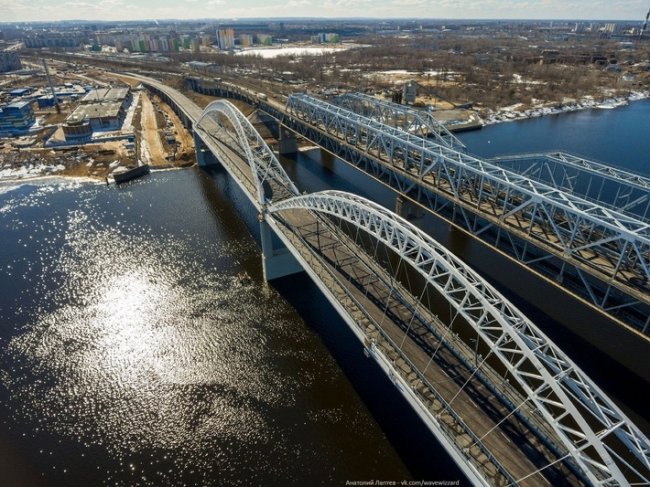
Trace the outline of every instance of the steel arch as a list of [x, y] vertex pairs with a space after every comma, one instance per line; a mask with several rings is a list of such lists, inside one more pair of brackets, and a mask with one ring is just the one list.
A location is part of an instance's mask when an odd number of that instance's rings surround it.
[[[219, 135], [224, 133], [244, 151], [248, 163], [254, 176], [257, 189], [258, 202], [263, 206], [270, 202], [265, 193], [265, 183], [271, 187], [273, 198], [277, 201], [300, 194], [299, 192], [280, 164], [276, 157], [257, 131], [246, 117], [231, 102], [224, 100], [218, 100], [210, 103], [204, 110], [194, 126], [219, 141]], [[206, 127], [204, 121], [208, 117], [213, 123], [215, 127]], [[234, 134], [222, 120], [221, 116], [225, 117], [234, 130]], [[222, 143], [227, 142], [221, 139]]]
[[[620, 467], [633, 472], [646, 483], [650, 478], [650, 443], [646, 437], [602, 391], [549, 339], [524, 315], [476, 273], [432, 238], [395, 214], [364, 198], [340, 191], [326, 191], [295, 197], [272, 205], [267, 210], [272, 216], [285, 210], [298, 209], [334, 216], [356, 226], [388, 246], [407, 262], [449, 301], [490, 347], [554, 430], [575, 462], [595, 485], [630, 485]], [[630, 450], [642, 466], [636, 468], [618, 454], [621, 445]]]

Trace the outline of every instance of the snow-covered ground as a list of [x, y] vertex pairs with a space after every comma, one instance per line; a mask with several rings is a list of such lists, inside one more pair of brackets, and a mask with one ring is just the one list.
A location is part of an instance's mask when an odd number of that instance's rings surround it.
[[626, 105], [631, 101], [635, 101], [650, 98], [650, 91], [632, 92], [629, 96], [619, 97], [613, 96], [601, 101], [597, 101], [591, 96], [587, 96], [577, 101], [575, 100], [565, 99], [563, 103], [559, 106], [554, 103], [551, 107], [547, 104], [539, 103], [526, 110], [520, 110], [521, 104], [517, 104], [501, 108], [495, 111], [489, 111], [488, 116], [483, 119], [483, 123], [487, 125], [517, 120], [528, 119], [543, 116], [596, 108], [606, 109], [610, 109]]
[[45, 175], [51, 175], [63, 171], [66, 167], [62, 164], [51, 164], [49, 165], [45, 164], [29, 163], [31, 164], [22, 165], [18, 167], [12, 167], [8, 164], [0, 164], [0, 181], [7, 180], [13, 180], [37, 177]]
[[234, 55], [258, 55], [266, 59], [273, 58], [280, 56], [297, 55], [321, 55], [325, 53], [330, 53], [349, 49], [353, 47], [359, 47], [355, 45], [344, 45], [337, 47], [304, 46], [290, 47], [278, 47], [260, 48], [248, 49], [239, 51]]
[[131, 103], [126, 113], [123, 124], [121, 129], [122, 133], [133, 133], [133, 120], [136, 109], [139, 103], [140, 96], [140, 92], [135, 92], [132, 99]]

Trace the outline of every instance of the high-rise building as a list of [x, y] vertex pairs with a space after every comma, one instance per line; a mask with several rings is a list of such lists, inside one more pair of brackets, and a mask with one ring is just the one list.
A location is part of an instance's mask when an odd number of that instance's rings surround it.
[[160, 51], [166, 53], [170, 51], [170, 44], [168, 38], [165, 36], [160, 36], [159, 41]]
[[211, 35], [207, 34], [203, 34], [201, 37], [201, 41], [203, 46], [206, 47], [208, 47], [212, 45], [213, 41], [213, 39]]
[[239, 37], [240, 46], [243, 47], [249, 47], [253, 45], [253, 36], [248, 34], [240, 34]]
[[235, 45], [234, 28], [226, 28], [224, 29], [217, 29], [217, 41], [218, 47], [222, 50], [229, 50], [234, 49]]
[[615, 23], [607, 23], [604, 28], [604, 32], [612, 34], [615, 34], [617, 31], [617, 24]]
[[258, 34], [256, 35], [258, 43], [264, 45], [272, 45], [272, 38], [270, 35], [266, 34]]
[[22, 65], [19, 57], [17, 53], [13, 52], [4, 52], [0, 51], [0, 72], [6, 72], [11, 71], [18, 70], [22, 69]]

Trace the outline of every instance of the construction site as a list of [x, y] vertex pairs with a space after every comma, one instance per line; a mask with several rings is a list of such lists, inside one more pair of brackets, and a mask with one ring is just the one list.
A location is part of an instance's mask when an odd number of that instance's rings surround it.
[[179, 167], [194, 163], [193, 141], [174, 112], [169, 107], [129, 78], [110, 75], [100, 70], [72, 68], [65, 63], [49, 61], [46, 72], [43, 64], [24, 62], [30, 69], [3, 79], [0, 104], [18, 113], [11, 120], [12, 125], [0, 131], [0, 178], [9, 179], [50, 175], [85, 177], [104, 179], [114, 171], [143, 164], [159, 168]]

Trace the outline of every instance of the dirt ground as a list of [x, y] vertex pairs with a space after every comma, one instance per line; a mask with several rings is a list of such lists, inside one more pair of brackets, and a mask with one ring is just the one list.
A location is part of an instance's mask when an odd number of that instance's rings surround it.
[[161, 131], [156, 114], [156, 110], [153, 105], [150, 97], [148, 93], [143, 91], [140, 96], [141, 106], [140, 156], [142, 161], [153, 166], [167, 164], [166, 158], [168, 154], [166, 152], [161, 139]]
[[176, 139], [177, 146], [175, 156], [175, 162], [182, 161], [194, 161], [194, 141], [192, 136], [185, 128], [179, 118], [169, 105], [163, 103], [156, 97], [159, 107], [164, 111], [168, 118], [172, 121], [174, 128], [173, 132]]

